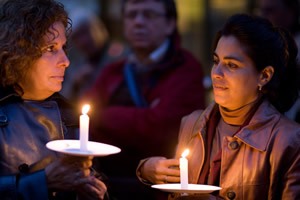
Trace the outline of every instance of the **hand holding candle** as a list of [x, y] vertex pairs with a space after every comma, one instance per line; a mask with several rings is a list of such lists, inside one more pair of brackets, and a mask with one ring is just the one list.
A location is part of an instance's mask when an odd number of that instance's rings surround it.
[[80, 150], [82, 151], [86, 151], [88, 150], [87, 147], [89, 135], [89, 116], [87, 114], [90, 108], [90, 105], [87, 104], [82, 107], [82, 115], [80, 115]]
[[182, 153], [182, 157], [180, 159], [180, 176], [181, 188], [183, 189], [187, 189], [188, 187], [188, 159], [187, 161], [186, 157], [189, 153], [189, 150], [187, 149]]

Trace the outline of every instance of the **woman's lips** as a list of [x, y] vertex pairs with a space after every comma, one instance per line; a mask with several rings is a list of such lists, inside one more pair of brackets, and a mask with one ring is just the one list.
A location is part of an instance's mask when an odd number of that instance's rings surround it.
[[64, 81], [64, 76], [52, 76], [52, 78], [58, 81]]
[[215, 89], [222, 90], [228, 89], [228, 88], [221, 84], [213, 84], [213, 88]]

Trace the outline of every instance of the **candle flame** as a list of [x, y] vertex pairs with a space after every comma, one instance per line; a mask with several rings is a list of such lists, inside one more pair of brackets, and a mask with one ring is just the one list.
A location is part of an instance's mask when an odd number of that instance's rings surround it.
[[182, 157], [186, 157], [189, 153], [189, 149], [187, 149], [182, 153]]
[[82, 108], [82, 114], [87, 114], [90, 108], [90, 105], [89, 104], [85, 104]]

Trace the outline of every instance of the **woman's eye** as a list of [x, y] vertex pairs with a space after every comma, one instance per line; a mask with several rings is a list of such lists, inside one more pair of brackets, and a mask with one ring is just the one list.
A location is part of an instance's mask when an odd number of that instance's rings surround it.
[[54, 46], [48, 46], [48, 48], [47, 46], [45, 50], [49, 52], [53, 52], [54, 50]]
[[68, 53], [70, 49], [69, 48], [67, 45], [63, 45], [63, 49], [65, 53]]
[[230, 62], [226, 64], [228, 65], [227, 66], [230, 68], [235, 68], [239, 67], [235, 64]]
[[219, 62], [218, 58], [213, 58], [213, 64], [216, 65], [219, 63]]

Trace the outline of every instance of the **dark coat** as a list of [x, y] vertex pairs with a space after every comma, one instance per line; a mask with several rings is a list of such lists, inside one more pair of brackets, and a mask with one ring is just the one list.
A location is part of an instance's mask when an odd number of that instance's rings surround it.
[[57, 155], [52, 151], [46, 148], [46, 143], [52, 140], [68, 138], [76, 138], [78, 134], [78, 120], [79, 116], [74, 112], [72, 107], [62, 96], [57, 93], [53, 95], [44, 101], [25, 101], [12, 90], [4, 90], [2, 89], [0, 93], [0, 171], [0, 193], [1, 199], [14, 199], [35, 200], [48, 199], [48, 195], [51, 195], [47, 188], [46, 179], [44, 169]]

